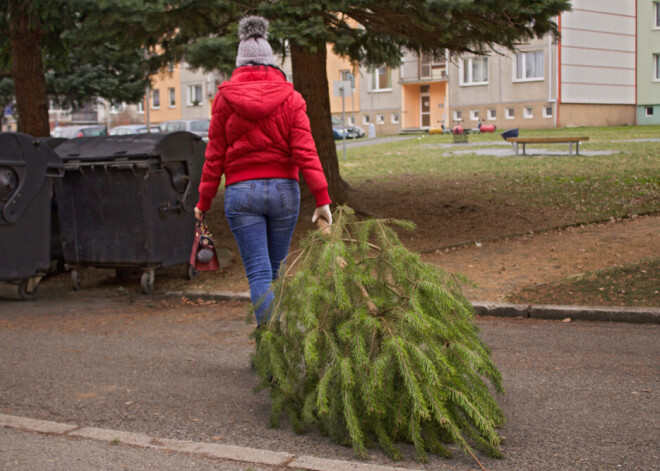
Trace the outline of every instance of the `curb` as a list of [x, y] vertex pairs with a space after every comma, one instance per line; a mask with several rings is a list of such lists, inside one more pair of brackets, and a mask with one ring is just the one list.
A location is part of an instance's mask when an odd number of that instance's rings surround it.
[[568, 318], [572, 320], [637, 323], [644, 324], [660, 324], [660, 308], [611, 307], [605, 306], [577, 306], [555, 305], [526, 305], [502, 303], [472, 302], [477, 315], [484, 316], [507, 317], [520, 317], [537, 319], [563, 320]]
[[[563, 320], [569, 318], [573, 320], [611, 322], [620, 322], [646, 324], [660, 324], [660, 308], [619, 307], [599, 306], [538, 305], [515, 304], [472, 301], [476, 314], [480, 316], [507, 317], [519, 317], [535, 319]], [[183, 297], [195, 299], [214, 300], [219, 301], [230, 300], [251, 301], [249, 292], [231, 292], [217, 291], [211, 292], [200, 290], [166, 292], [165, 297]]]
[[184, 453], [245, 463], [274, 466], [278, 469], [292, 469], [316, 471], [422, 471], [411, 468], [404, 468], [321, 458], [303, 455], [299, 456], [289, 453], [231, 445], [151, 437], [145, 434], [60, 423], [23, 417], [0, 414], [0, 426], [27, 432], [99, 441], [114, 445], [127, 445], [145, 449]]

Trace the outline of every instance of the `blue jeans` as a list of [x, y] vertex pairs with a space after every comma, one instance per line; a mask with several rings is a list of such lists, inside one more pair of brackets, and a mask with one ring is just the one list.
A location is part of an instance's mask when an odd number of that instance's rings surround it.
[[270, 317], [270, 307], [274, 296], [270, 289], [272, 281], [277, 277], [282, 261], [286, 258], [299, 213], [300, 203], [300, 191], [297, 181], [288, 179], [261, 179], [238, 182], [225, 188], [225, 215], [236, 240], [248, 279], [252, 303], [255, 308], [255, 314], [258, 326]]

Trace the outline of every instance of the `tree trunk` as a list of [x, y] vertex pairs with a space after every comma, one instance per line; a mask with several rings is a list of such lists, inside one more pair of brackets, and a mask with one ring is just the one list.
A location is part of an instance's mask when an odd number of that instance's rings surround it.
[[41, 39], [41, 26], [39, 20], [30, 17], [29, 11], [29, 2], [11, 1], [9, 10], [10, 22], [10, 33], [12, 48], [12, 73], [15, 90], [15, 95], [18, 112], [18, 131], [37, 137], [50, 137], [50, 129], [48, 113], [48, 103], [42, 54]]
[[347, 200], [347, 195], [339, 171], [337, 152], [332, 130], [330, 106], [329, 89], [326, 68], [327, 53], [325, 43], [320, 43], [316, 53], [309, 53], [296, 44], [291, 44], [291, 54], [294, 88], [300, 92], [307, 103], [307, 112], [311, 125], [312, 133], [328, 184], [330, 196], [334, 204], [344, 204]]

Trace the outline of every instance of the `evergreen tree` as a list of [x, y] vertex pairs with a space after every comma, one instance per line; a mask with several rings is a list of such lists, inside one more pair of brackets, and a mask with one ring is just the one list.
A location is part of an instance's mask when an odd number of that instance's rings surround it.
[[[94, 30], [85, 26], [99, 11], [97, 2], [92, 0], [0, 0], [0, 27], [10, 33], [0, 37], [0, 76], [13, 78], [20, 131], [36, 136], [48, 136], [50, 132], [48, 113], [48, 96], [54, 97], [75, 107], [78, 103], [99, 97], [118, 102], [138, 102], [143, 96], [147, 85], [148, 71], [144, 65], [144, 55], [139, 45], [118, 48], [116, 39], [121, 33], [115, 30], [115, 41], [111, 41], [106, 30]], [[103, 41], [96, 39], [101, 35], [105, 37]]]
[[264, 388], [269, 388], [272, 401], [271, 424], [277, 425], [283, 412], [287, 414], [297, 432], [314, 425], [338, 442], [352, 445], [358, 457], [367, 457], [367, 446], [376, 440], [392, 458], [400, 458], [396, 442], [408, 442], [414, 445], [418, 459], [424, 461], [428, 452], [448, 456], [449, 452], [442, 443], [455, 443], [470, 454], [472, 444], [493, 456], [499, 456], [500, 441], [496, 429], [505, 419], [488, 388], [488, 382], [499, 392], [503, 392], [500, 375], [472, 322], [473, 311], [454, 278], [437, 267], [421, 262], [418, 255], [404, 248], [391, 225], [412, 229], [412, 223], [393, 220], [356, 220], [349, 207], [341, 207], [335, 212], [333, 225], [328, 235], [318, 230], [308, 236], [299, 252], [288, 256], [286, 271], [273, 286], [275, 296], [271, 320], [260, 328], [254, 363]]

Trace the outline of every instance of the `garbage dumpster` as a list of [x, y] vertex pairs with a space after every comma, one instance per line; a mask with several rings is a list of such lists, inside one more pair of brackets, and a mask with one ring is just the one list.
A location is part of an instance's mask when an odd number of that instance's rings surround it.
[[[146, 295], [153, 291], [156, 267], [169, 267], [188, 262], [193, 243], [195, 219], [193, 210], [198, 198], [198, 187], [204, 160], [205, 144], [200, 137], [188, 132], [177, 132], [169, 134], [153, 133], [133, 135], [78, 138], [61, 144], [55, 149], [64, 162], [64, 177], [55, 188], [63, 256], [66, 264], [70, 267], [74, 290], [79, 288], [81, 267], [94, 267], [122, 269], [138, 269], [142, 271], [141, 286]], [[196, 275], [192, 269], [187, 273], [191, 278]]]
[[62, 177], [62, 162], [56, 153], [47, 145], [34, 137], [20, 133], [0, 133], [0, 281], [7, 282], [18, 285], [18, 294], [23, 299], [32, 299], [36, 297], [38, 284], [50, 265], [51, 231], [51, 199], [53, 178]]

